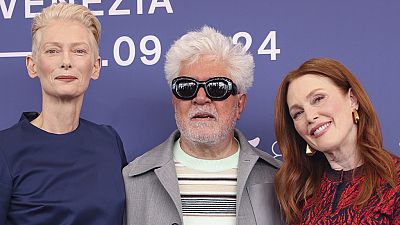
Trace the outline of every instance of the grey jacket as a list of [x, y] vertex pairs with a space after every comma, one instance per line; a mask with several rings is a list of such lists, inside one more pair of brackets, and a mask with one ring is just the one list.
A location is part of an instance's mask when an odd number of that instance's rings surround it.
[[[123, 175], [125, 184], [127, 208], [126, 217], [126, 221], [128, 225], [183, 225], [182, 209], [179, 189], [175, 166], [173, 158], [173, 145], [180, 135], [179, 131], [175, 131], [166, 141], [148, 152], [137, 158], [123, 169]], [[242, 133], [235, 129], [235, 136], [238, 140], [240, 144], [239, 162], [237, 184], [237, 206], [236, 204], [237, 225], [277, 225], [282, 224], [279, 206], [276, 200], [274, 192], [274, 176], [281, 163], [266, 153], [250, 145]]]

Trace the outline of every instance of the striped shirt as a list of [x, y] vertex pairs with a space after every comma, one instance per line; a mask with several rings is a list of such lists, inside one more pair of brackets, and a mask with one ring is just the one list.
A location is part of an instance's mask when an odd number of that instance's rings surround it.
[[185, 153], [181, 148], [178, 139], [174, 146], [174, 158], [178, 180], [182, 203], [183, 219], [185, 225], [202, 225], [206, 224], [231, 225], [236, 224], [236, 199], [237, 173], [239, 150], [231, 156], [220, 160], [204, 160], [193, 157]]

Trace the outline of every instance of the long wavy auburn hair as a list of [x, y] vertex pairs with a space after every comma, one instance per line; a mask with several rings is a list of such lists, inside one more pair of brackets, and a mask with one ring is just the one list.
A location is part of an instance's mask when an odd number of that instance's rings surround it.
[[395, 188], [397, 180], [396, 168], [391, 154], [383, 148], [383, 144], [380, 125], [376, 113], [366, 92], [357, 79], [344, 65], [332, 59], [324, 58], [315, 58], [305, 62], [297, 69], [286, 75], [281, 84], [278, 91], [275, 102], [275, 132], [277, 140], [283, 159], [283, 164], [276, 175], [275, 184], [276, 194], [287, 224], [293, 224], [300, 223], [301, 219], [300, 206], [310, 197], [317, 194], [319, 185], [323, 174], [326, 169], [330, 167], [328, 162], [323, 154], [318, 151], [314, 156], [310, 157], [305, 154], [306, 143], [297, 132], [292, 119], [289, 113], [287, 102], [287, 93], [290, 83], [297, 78], [307, 74], [317, 75], [329, 78], [338, 87], [346, 94], [350, 88], [358, 100], [359, 106], [358, 112], [360, 119], [357, 125], [357, 144], [363, 163], [362, 172], [365, 177], [363, 186], [358, 196], [354, 202], [355, 206], [362, 207], [372, 195], [374, 191], [377, 191], [382, 181], [386, 182]]

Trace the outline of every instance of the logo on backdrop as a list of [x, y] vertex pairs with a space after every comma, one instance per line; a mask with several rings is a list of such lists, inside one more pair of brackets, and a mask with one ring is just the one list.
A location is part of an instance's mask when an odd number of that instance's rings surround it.
[[[132, 1], [124, 0], [115, 0], [111, 6], [108, 10], [91, 10], [94, 15], [99, 16], [110, 15], [114, 16], [125, 15], [131, 15], [133, 10], [137, 10], [133, 12], [138, 15], [145, 14], [154, 14], [157, 9], [165, 9], [167, 13], [172, 14], [173, 10], [172, 6], [169, 0], [146, 0], [146, 3], [150, 1], [150, 5], [148, 8], [144, 8], [143, 0]], [[103, 0], [82, 0], [78, 1], [72, 0], [67, 1], [63, 0], [51, 0], [51, 3], [45, 5], [43, 0], [24, 0], [24, 13], [25, 18], [32, 18], [39, 14], [42, 9], [52, 4], [61, 2], [65, 2], [77, 4], [81, 4], [89, 8], [98, 8], [104, 6], [102, 3], [107, 1]], [[5, 0], [0, 0], [0, 5], [2, 13], [4, 19], [11, 19], [14, 15], [14, 11], [17, 0], [12, 0], [7, 4]], [[129, 3], [129, 4], [120, 5], [124, 2]], [[23, 1], [19, 1], [20, 4]]]
[[[271, 151], [273, 155], [274, 158], [281, 158], [282, 156], [279, 152], [278, 146], [277, 145], [277, 141], [273, 142], [273, 143], [271, 147]], [[251, 140], [249, 140], [249, 142], [253, 147], [257, 147], [260, 142], [261, 139], [258, 137], [255, 138]], [[400, 146], [400, 143], [399, 144]]]
[[[20, 1], [17, 3], [24, 4], [24, 18], [32, 18], [38, 14], [43, 8], [55, 3], [62, 2], [81, 4], [87, 7], [97, 16], [124, 16], [134, 14], [138, 15], [145, 14], [153, 14], [163, 12], [170, 14], [174, 14], [173, 6], [169, 0], [145, 0], [147, 4], [143, 4], [143, 0], [132, 1], [122, 0], [115, 0], [109, 9], [98, 10], [104, 5], [102, 0], [82, 0], [78, 1], [72, 0], [52, 0], [45, 4], [43, 0], [25, 0], [24, 2]], [[139, 38], [135, 40], [131, 37], [125, 35], [113, 38], [113, 50], [112, 54], [101, 54], [106, 55], [110, 59], [102, 58], [102, 66], [105, 67], [114, 65], [123, 67], [132, 65], [135, 61], [148, 66], [154, 65], [159, 62], [162, 52], [162, 42], [158, 36], [154, 34], [150, 34]], [[232, 39], [235, 44], [242, 42], [247, 51], [252, 46], [256, 45], [258, 55], [269, 55], [269, 60], [273, 61], [277, 60], [277, 55], [280, 54], [280, 50], [277, 46], [277, 31], [269, 31], [261, 43], [253, 43], [253, 39], [251, 34], [245, 31], [241, 31], [234, 34]], [[13, 17], [19, 14], [14, 14], [17, 2], [16, 0], [12, 0], [6, 3], [6, 0], [0, 0], [0, 6], [4, 22], [8, 21], [12, 22]], [[0, 48], [0, 58], [13, 57], [24, 57], [32, 53], [28, 51], [24, 52], [1, 52]]]

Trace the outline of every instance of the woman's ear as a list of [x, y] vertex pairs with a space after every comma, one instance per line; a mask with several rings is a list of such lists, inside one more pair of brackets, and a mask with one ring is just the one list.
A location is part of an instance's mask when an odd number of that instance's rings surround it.
[[33, 78], [37, 77], [37, 73], [36, 64], [34, 59], [32, 55], [28, 55], [27, 57], [26, 55], [26, 66], [28, 73], [31, 78]]
[[95, 60], [92, 73], [91, 78], [91, 79], [96, 80], [99, 78], [101, 66], [101, 58], [99, 57]]
[[359, 106], [358, 98], [355, 95], [351, 87], [348, 92], [348, 95], [350, 99], [351, 103], [351, 107], [354, 109], [358, 110]]

